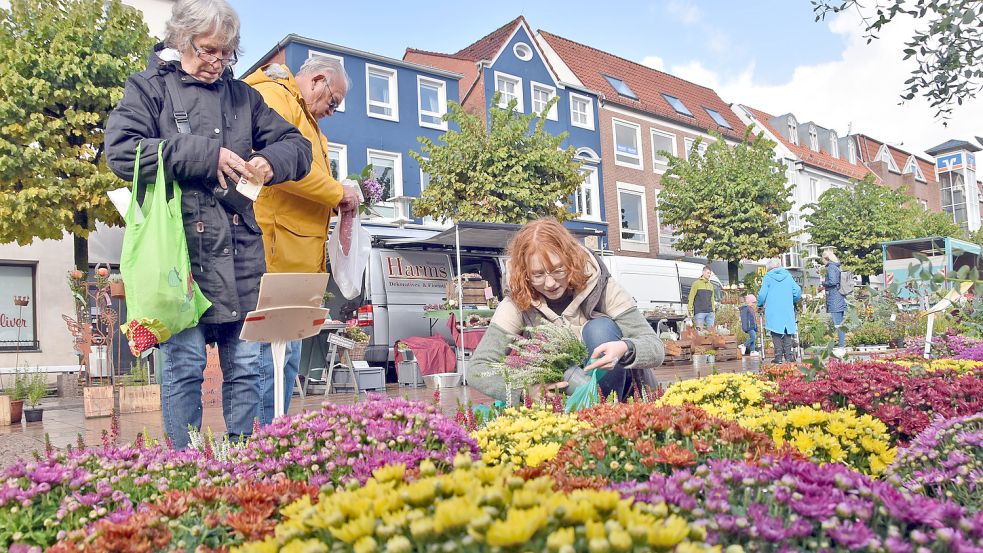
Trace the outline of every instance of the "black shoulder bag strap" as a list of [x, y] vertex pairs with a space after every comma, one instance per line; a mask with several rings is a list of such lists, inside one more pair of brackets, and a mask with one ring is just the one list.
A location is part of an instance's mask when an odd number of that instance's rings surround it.
[[175, 80], [177, 76], [175, 71], [170, 71], [164, 75], [164, 80], [168, 94], [171, 98], [174, 109], [173, 115], [177, 128], [179, 134], [191, 134], [191, 129], [188, 116], [181, 98], [180, 90]]

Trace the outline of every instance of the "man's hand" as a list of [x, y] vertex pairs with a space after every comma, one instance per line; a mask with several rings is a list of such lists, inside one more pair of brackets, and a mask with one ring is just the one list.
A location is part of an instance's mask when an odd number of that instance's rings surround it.
[[600, 368], [606, 369], [610, 369], [628, 352], [628, 344], [621, 340], [602, 343], [591, 354], [592, 363], [586, 366], [583, 370], [588, 371]]
[[360, 204], [360, 199], [358, 193], [354, 187], [345, 185], [343, 188], [343, 196], [338, 206], [339, 212], [345, 212], [357, 210]]
[[258, 155], [250, 159], [242, 173], [251, 183], [265, 185], [271, 181], [273, 177], [273, 171], [271, 165], [264, 157]]
[[238, 182], [241, 176], [245, 176], [249, 177], [252, 173], [246, 168], [246, 164], [243, 159], [234, 152], [221, 146], [220, 148], [218, 159], [216, 177], [220, 186], [224, 189], [227, 188], [227, 184], [223, 176], [224, 175], [234, 182]]

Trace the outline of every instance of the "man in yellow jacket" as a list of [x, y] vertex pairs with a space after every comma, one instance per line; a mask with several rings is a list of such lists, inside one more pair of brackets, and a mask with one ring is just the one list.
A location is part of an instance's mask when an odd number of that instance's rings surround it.
[[[350, 81], [343, 67], [337, 60], [321, 56], [308, 58], [294, 77], [285, 65], [269, 63], [243, 79], [262, 95], [266, 103], [286, 120], [297, 127], [312, 144], [313, 156], [310, 173], [303, 179], [283, 183], [275, 187], [264, 187], [255, 204], [256, 219], [262, 229], [267, 272], [322, 273], [326, 270], [325, 248], [332, 211], [336, 208], [344, 210], [358, 209], [358, 199], [354, 189], [342, 186], [331, 173], [328, 155], [328, 142], [318, 125], [318, 119], [332, 115], [347, 93]], [[264, 344], [261, 354], [260, 403], [259, 416], [261, 424], [268, 424], [273, 419], [273, 366], [269, 344]], [[285, 408], [289, 407], [294, 382], [299, 369], [301, 341], [293, 341], [288, 345], [287, 361], [284, 372]]]

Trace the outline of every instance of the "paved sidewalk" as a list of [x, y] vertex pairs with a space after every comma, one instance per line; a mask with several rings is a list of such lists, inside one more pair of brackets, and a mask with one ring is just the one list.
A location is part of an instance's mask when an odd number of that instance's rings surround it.
[[[55, 448], [63, 448], [68, 444], [75, 444], [79, 434], [89, 446], [100, 444], [103, 430], [110, 431], [112, 418], [108, 417], [85, 419], [81, 398], [53, 398], [42, 402], [44, 413], [42, 422], [7, 426], [0, 426], [0, 469], [10, 465], [18, 458], [30, 456], [32, 451], [43, 451], [46, 432]], [[156, 439], [163, 439], [161, 411], [120, 415], [120, 443], [132, 442], [139, 432]], [[447, 388], [440, 395], [440, 406], [445, 413], [453, 414], [460, 402], [470, 401], [474, 404], [490, 404], [491, 399], [475, 389], [469, 387]], [[321, 394], [309, 395], [306, 399], [295, 395], [291, 403], [290, 414], [318, 409], [324, 401], [340, 404], [349, 404], [355, 399], [352, 393], [326, 395]], [[690, 379], [708, 374], [713, 370], [709, 367], [680, 366], [676, 367], [661, 367], [655, 371], [661, 383], [667, 385], [679, 379]], [[426, 388], [409, 388], [390, 383], [384, 393], [389, 396], [406, 397], [412, 400], [433, 401], [433, 391]], [[218, 436], [225, 432], [221, 406], [208, 406], [203, 411], [203, 428], [208, 427]], [[718, 363], [715, 367], [717, 372], [757, 371], [759, 364], [757, 357], [746, 357], [742, 360]]]

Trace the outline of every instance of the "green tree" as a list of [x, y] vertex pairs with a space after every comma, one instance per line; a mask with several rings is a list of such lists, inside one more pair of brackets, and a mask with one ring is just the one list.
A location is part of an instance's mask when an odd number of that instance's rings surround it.
[[[954, 104], [960, 104], [974, 98], [983, 84], [983, 3], [979, 0], [892, 0], [877, 0], [874, 4], [874, 14], [862, 14], [864, 29], [868, 43], [877, 38], [884, 26], [904, 16], [918, 19], [918, 24], [912, 38], [906, 42], [902, 53], [905, 60], [913, 58], [917, 65], [906, 82], [901, 97], [909, 101], [919, 94], [927, 99], [932, 107], [937, 108], [937, 115], [950, 116]], [[865, 6], [857, 0], [811, 0], [817, 21], [824, 19], [826, 15]]]
[[[443, 135], [440, 144], [421, 136], [422, 153], [410, 152], [430, 178], [430, 182], [413, 207], [414, 215], [445, 219], [522, 224], [532, 219], [550, 215], [564, 221], [571, 217], [570, 206], [571, 197], [584, 180], [580, 170], [581, 163], [573, 159], [573, 147], [560, 148], [568, 133], [553, 136], [544, 130], [544, 117], [540, 114], [524, 115], [513, 110], [517, 102], [513, 100], [506, 109], [491, 108], [488, 112], [488, 125], [477, 115], [466, 112], [460, 105], [452, 102], [445, 118], [461, 130], [449, 130]], [[491, 105], [498, 105], [499, 96], [497, 92]], [[544, 113], [556, 102], [554, 98]]]
[[958, 238], [964, 238], [967, 234], [963, 228], [954, 222], [950, 213], [930, 211], [913, 201], [909, 201], [909, 206], [905, 218], [908, 222], [908, 227], [902, 239], [935, 236], [944, 236]]
[[807, 229], [812, 241], [822, 247], [832, 247], [845, 268], [863, 276], [866, 283], [869, 276], [881, 272], [882, 262], [881, 242], [904, 238], [911, 227], [907, 217], [910, 211], [904, 206], [913, 199], [903, 192], [875, 183], [873, 175], [868, 175], [863, 181], [855, 181], [848, 188], [832, 188], [821, 195], [818, 202], [805, 206], [810, 212], [805, 215], [805, 219], [811, 226]]
[[84, 270], [88, 266], [87, 237], [99, 220], [115, 225], [120, 220], [105, 192], [125, 184], [109, 171], [103, 159], [103, 135], [109, 113], [122, 96], [124, 79], [131, 73], [142, 69], [152, 42], [140, 11], [114, 0], [13, 0], [9, 9], [0, 9], [0, 243], [30, 244], [34, 239], [61, 239], [66, 231], [74, 235], [75, 265]]
[[784, 167], [774, 156], [774, 143], [764, 138], [762, 134], [752, 135], [748, 129], [740, 143], [730, 147], [721, 135], [711, 132], [715, 139], [710, 142], [704, 155], [697, 154], [698, 143], [694, 145], [689, 160], [673, 156], [670, 152], [659, 152], [669, 158], [668, 168], [662, 179], [662, 190], [659, 196], [659, 209], [662, 224], [673, 225], [680, 239], [674, 247], [679, 250], [692, 251], [709, 259], [727, 260], [730, 284], [737, 284], [739, 263], [742, 259], [758, 259], [780, 255], [791, 247], [791, 236], [782, 216], [792, 207]]

